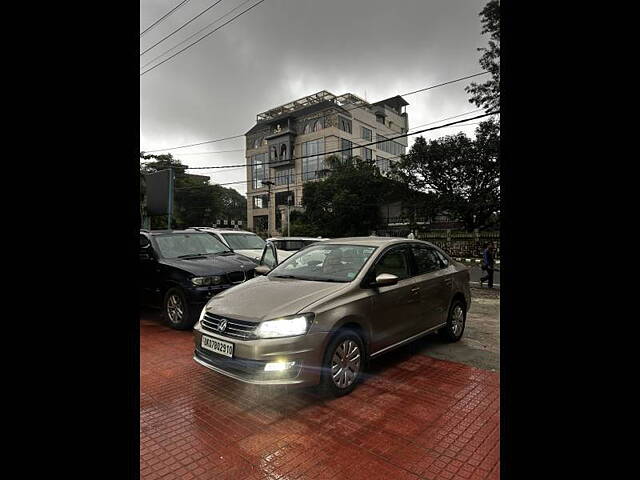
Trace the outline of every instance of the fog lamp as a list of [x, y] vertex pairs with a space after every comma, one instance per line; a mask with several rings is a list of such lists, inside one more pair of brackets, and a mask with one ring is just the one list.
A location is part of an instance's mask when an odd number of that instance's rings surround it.
[[294, 366], [296, 362], [270, 362], [272, 363], [267, 363], [264, 368], [264, 371], [271, 371], [271, 372], [288, 370]]

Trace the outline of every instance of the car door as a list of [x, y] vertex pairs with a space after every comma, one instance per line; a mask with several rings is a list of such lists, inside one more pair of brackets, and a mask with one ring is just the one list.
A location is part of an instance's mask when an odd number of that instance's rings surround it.
[[139, 257], [140, 279], [140, 293], [142, 303], [149, 304], [153, 304], [157, 303], [156, 290], [158, 286], [157, 273], [158, 266], [153, 247], [149, 239], [146, 235], [140, 234]]
[[275, 246], [270, 242], [269, 242], [264, 246], [260, 262], [258, 263], [261, 265], [265, 265], [271, 269], [275, 268], [278, 264], [278, 259], [277, 250]]
[[414, 261], [414, 279], [419, 290], [420, 304], [420, 321], [415, 325], [414, 334], [444, 323], [448, 312], [449, 301], [451, 296], [452, 284], [451, 272], [446, 267], [435, 249], [427, 245], [413, 244], [411, 248]]
[[386, 273], [393, 274], [399, 278], [398, 284], [394, 285], [374, 288], [374, 295], [372, 295], [371, 321], [372, 339], [372, 351], [378, 351], [396, 343], [407, 337], [419, 313], [420, 301], [418, 293], [415, 289], [415, 281], [410, 275], [410, 252], [406, 246], [396, 246], [385, 251], [371, 268], [367, 278], [374, 280], [379, 274]]

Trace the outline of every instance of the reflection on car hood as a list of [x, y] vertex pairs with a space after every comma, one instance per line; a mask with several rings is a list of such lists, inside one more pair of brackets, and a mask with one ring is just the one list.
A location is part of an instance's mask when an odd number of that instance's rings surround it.
[[262, 255], [262, 249], [235, 249], [234, 252], [248, 257], [253, 259], [257, 259], [259, 261]]
[[256, 264], [249, 259], [241, 255], [232, 254], [223, 256], [217, 255], [211, 255], [206, 258], [184, 259], [170, 259], [164, 258], [159, 261], [162, 264], [183, 270], [197, 276], [218, 275], [225, 274], [231, 272], [242, 270], [242, 266], [246, 272], [255, 268]]
[[257, 321], [267, 320], [302, 312], [309, 305], [347, 286], [347, 283], [336, 283], [277, 278], [260, 276], [233, 287], [217, 295], [210, 300], [206, 309], [212, 313], [242, 320]]

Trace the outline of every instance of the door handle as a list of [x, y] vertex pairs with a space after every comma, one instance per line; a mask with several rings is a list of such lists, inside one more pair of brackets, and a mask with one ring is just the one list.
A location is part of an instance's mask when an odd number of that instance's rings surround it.
[[411, 289], [411, 293], [415, 293], [419, 291], [420, 289], [420, 287], [414, 287]]

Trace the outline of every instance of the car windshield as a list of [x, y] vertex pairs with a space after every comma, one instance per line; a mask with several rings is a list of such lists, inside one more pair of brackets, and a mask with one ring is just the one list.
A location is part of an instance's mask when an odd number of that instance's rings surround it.
[[257, 249], [262, 250], [266, 242], [262, 238], [257, 235], [253, 234], [227, 233], [221, 233], [222, 236], [232, 249], [236, 250]]
[[376, 248], [356, 245], [319, 244], [310, 246], [288, 258], [269, 273], [269, 277], [292, 278], [307, 280], [335, 282], [350, 282], [355, 279], [365, 263], [369, 259]]
[[206, 233], [187, 233], [183, 234], [166, 234], [154, 236], [161, 254], [165, 258], [175, 258], [189, 256], [193, 256], [224, 253], [231, 250], [219, 240]]

